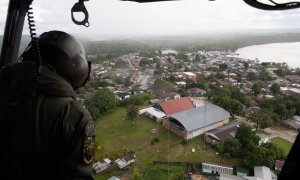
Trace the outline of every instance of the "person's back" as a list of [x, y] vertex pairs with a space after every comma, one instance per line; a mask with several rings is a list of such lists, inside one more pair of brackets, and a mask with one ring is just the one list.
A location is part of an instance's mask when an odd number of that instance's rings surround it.
[[[92, 173], [91, 164], [93, 159], [94, 123], [90, 115], [76, 100], [76, 94], [73, 87], [83, 84], [80, 79], [80, 84], [63, 74], [63, 77], [57, 70], [56, 66], [48, 63], [40, 68], [39, 77], [35, 74], [36, 63], [28, 61], [7, 66], [0, 71], [0, 117], [2, 122], [1, 131], [1, 140], [3, 144], [1, 152], [1, 162], [5, 165], [0, 174], [1, 179], [92, 179]], [[88, 77], [83, 77], [84, 80]]]

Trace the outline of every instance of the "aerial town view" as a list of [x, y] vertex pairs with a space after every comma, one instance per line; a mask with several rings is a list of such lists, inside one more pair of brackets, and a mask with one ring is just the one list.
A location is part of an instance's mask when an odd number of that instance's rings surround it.
[[93, 62], [92, 69], [92, 80], [84, 87], [78, 90], [78, 98], [90, 112], [96, 121], [96, 156], [93, 168], [97, 178], [102, 179], [117, 177], [124, 179], [185, 179], [189, 176], [193, 179], [208, 179], [213, 178], [226, 179], [239, 179], [239, 177], [259, 177], [263, 179], [276, 178], [282, 167], [300, 128], [300, 72], [298, 68], [291, 68], [287, 63], [261, 62], [257, 59], [252, 60], [239, 57], [235, 52], [230, 51], [202, 50], [191, 52], [179, 51], [172, 49], [161, 49], [156, 51], [135, 52], [113, 57], [108, 55], [88, 55], [89, 59]]
[[260, 0], [201, 1], [197, 0], [75, 0], [71, 1], [51, 0], [6, 0], [0, 0], [0, 118], [2, 122], [0, 128], [2, 145], [0, 159], [5, 168], [0, 170], [0, 179], [79, 179], [112, 180], [287, 180], [299, 172], [300, 122], [300, 15], [300, 1]]

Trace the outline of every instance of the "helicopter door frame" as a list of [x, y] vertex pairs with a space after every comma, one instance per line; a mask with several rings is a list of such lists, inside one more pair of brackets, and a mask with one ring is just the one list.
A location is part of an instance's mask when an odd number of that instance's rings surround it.
[[6, 20], [1, 51], [0, 60], [0, 67], [10, 63], [14, 63], [17, 61], [20, 44], [23, 30], [24, 22], [27, 10], [29, 5], [33, 0], [10, 0], [9, 3]]

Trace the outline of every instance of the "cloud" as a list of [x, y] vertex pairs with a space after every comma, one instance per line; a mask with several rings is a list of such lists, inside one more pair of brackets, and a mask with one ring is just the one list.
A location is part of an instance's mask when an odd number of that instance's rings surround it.
[[[293, 28], [300, 28], [300, 21], [298, 19], [300, 15], [300, 10], [276, 11], [265, 11], [256, 9], [249, 6], [240, 0], [221, 1], [223, 0], [215, 1], [186, 0], [169, 2], [143, 3], [127, 2], [116, 0], [90, 0], [85, 3], [90, 15], [90, 22], [91, 26], [87, 28], [75, 25], [71, 20], [71, 16], [70, 12], [71, 8], [76, 1], [64, 0], [46, 0], [42, 1], [34, 1], [33, 5], [38, 33], [49, 30], [56, 29], [67, 31], [71, 33], [89, 36], [102, 36], [107, 35], [111, 36], [144, 35], [160, 35], [197, 33], [215, 30], [236, 29]], [[0, 0], [0, 9], [3, 10], [8, 5], [8, 0]], [[0, 16], [0, 33], [3, 32], [5, 18]], [[23, 33], [28, 33], [26, 25]]]

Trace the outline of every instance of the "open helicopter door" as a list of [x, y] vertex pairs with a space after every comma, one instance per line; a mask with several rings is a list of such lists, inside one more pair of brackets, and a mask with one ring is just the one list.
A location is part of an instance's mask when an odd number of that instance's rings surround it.
[[[32, 40], [34, 40], [35, 36], [35, 30], [33, 17], [33, 13], [29, 12], [31, 3], [34, 1], [32, 0], [10, 0], [9, 2], [8, 11], [7, 15], [2, 46], [0, 60], [0, 67], [10, 63], [14, 63], [17, 61], [19, 48], [26, 14], [28, 15], [29, 27]], [[78, 25], [83, 25], [87, 27], [89, 26], [88, 18], [89, 18], [88, 12], [84, 6], [84, 2], [89, 0], [80, 0], [76, 3], [75, 3], [71, 10], [71, 17], [73, 22]], [[84, 19], [81, 21], [76, 20], [73, 14], [78, 12], [82, 12], [84, 15]]]
[[[33, 0], [10, 0], [9, 3], [2, 46], [0, 60], [0, 67], [1, 67], [9, 63], [15, 63], [17, 60], [18, 53], [22, 34], [25, 17], [28, 11], [29, 7]], [[298, 136], [288, 156], [288, 157], [279, 177], [279, 179], [292, 179], [293, 177], [297, 177], [300, 170], [300, 152], [300, 136]], [[296, 8], [300, 8], [300, 2], [290, 1], [286, 1], [282, 3], [271, 0], [242, 0], [252, 7], [264, 10], [284, 10]], [[88, 18], [88, 14], [82, 2], [89, 0], [79, 0], [79, 2], [74, 5], [71, 11], [72, 15], [72, 19], [76, 24], [80, 25], [89, 26]], [[77, 21], [73, 16], [73, 12], [82, 12], [86, 15], [83, 21]], [[149, 2], [168, 1], [170, 0], [122, 0], [125, 1], [133, 1], [141, 3]], [[227, 1], [230, 3], [230, 0]]]

